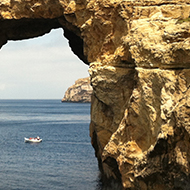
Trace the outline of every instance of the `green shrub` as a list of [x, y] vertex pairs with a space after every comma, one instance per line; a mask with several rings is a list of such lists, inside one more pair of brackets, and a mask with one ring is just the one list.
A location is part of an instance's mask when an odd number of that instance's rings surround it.
[[184, 19], [180, 19], [176, 22], [180, 24], [181, 24], [185, 22], [190, 22], [190, 16], [189, 18]]

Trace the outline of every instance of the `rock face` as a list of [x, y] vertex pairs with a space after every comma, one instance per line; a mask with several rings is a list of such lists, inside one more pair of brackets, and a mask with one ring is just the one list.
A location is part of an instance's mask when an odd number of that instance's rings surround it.
[[45, 34], [53, 28], [64, 28], [64, 35], [68, 40], [72, 50], [84, 63], [89, 64], [89, 69], [93, 90], [90, 131], [93, 146], [98, 160], [103, 182], [112, 185], [113, 189], [150, 190], [186, 190], [190, 189], [190, 80], [190, 24], [189, 20], [190, 10], [190, 0], [184, 0], [34, 0], [1, 0], [0, 5], [0, 46], [4, 44], [9, 40], [17, 40], [35, 37]]
[[82, 102], [84, 103], [91, 102], [92, 88], [90, 84], [90, 79], [88, 76], [87, 78], [77, 79], [79, 80], [75, 81], [75, 84], [68, 88], [69, 89], [65, 92], [64, 99], [63, 97], [62, 102]]

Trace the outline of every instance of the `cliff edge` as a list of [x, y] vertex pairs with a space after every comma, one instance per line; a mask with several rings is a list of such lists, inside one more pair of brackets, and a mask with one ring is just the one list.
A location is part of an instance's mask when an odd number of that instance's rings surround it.
[[84, 103], [91, 102], [92, 88], [90, 84], [90, 79], [88, 76], [87, 78], [83, 78], [79, 79], [76, 81], [75, 80], [75, 84], [68, 88], [66, 92], [65, 91], [64, 99], [63, 97], [62, 102], [80, 102]]
[[0, 0], [0, 46], [6, 44], [8, 40], [18, 40], [31, 38], [43, 35], [54, 28], [62, 28], [72, 50], [83, 62], [89, 65], [90, 78], [93, 91], [91, 106], [91, 117], [90, 132], [91, 140], [98, 161], [103, 183], [113, 187], [112, 189], [143, 190], [190, 190], [190, 69], [190, 0], [184, 0], [34, 0]]

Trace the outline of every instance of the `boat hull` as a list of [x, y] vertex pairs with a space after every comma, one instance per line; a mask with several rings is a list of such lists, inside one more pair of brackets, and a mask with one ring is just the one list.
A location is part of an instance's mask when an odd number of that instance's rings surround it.
[[27, 143], [38, 143], [42, 142], [42, 139], [28, 138], [24, 138], [24, 141]]

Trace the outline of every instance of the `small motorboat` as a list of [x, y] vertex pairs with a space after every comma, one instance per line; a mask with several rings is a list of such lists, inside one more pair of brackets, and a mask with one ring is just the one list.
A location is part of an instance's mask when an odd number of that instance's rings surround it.
[[37, 143], [42, 142], [42, 138], [41, 140], [39, 136], [38, 137], [34, 137], [26, 138], [27, 137], [24, 138], [25, 142], [32, 143]]

